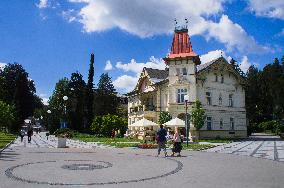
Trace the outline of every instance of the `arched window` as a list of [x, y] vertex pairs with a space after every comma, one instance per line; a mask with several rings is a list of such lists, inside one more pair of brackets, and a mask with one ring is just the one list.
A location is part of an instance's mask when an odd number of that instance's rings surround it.
[[221, 117], [220, 122], [220, 129], [223, 129], [223, 119]]

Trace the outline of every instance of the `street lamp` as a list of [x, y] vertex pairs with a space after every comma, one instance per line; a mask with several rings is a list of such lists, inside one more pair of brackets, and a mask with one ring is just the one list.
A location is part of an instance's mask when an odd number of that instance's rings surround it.
[[186, 138], [187, 148], [188, 146], [188, 137], [189, 133], [188, 126], [188, 121], [187, 108], [188, 108], [187, 104], [189, 100], [189, 96], [187, 95], [184, 96], [185, 108], [185, 124], [186, 134]]
[[[51, 110], [47, 110], [48, 116], [48, 128], [50, 123], [50, 118]], [[49, 133], [50, 132], [46, 132], [46, 137], [48, 141]]]
[[64, 120], [63, 125], [64, 127], [62, 128], [66, 128], [67, 126], [66, 125], [66, 121], [65, 123], [66, 119], [66, 102], [68, 99], [68, 97], [67, 96], [63, 96], [64, 104], [64, 108], [65, 122]]

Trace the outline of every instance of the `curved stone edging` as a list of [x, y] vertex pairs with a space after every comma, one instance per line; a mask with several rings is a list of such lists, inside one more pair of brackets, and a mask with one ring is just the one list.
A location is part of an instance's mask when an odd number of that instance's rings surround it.
[[83, 186], [98, 185], [103, 185], [118, 184], [131, 183], [140, 182], [157, 179], [166, 177], [174, 174], [178, 172], [183, 169], [183, 164], [179, 161], [174, 159], [166, 158], [164, 159], [167, 160], [174, 161], [177, 165], [177, 167], [173, 170], [164, 174], [146, 178], [136, 179], [120, 181], [101, 182], [87, 183], [88, 184], [80, 183], [62, 183], [56, 182], [38, 181], [25, 179], [17, 176], [13, 174], [14, 169], [24, 166], [30, 165], [33, 164], [52, 163], [58, 162], [56, 161], [44, 161], [27, 163], [18, 165], [11, 167], [4, 171], [6, 176], [15, 180], [27, 183], [38, 184], [52, 185], [73, 186], [80, 186], [85, 185]]

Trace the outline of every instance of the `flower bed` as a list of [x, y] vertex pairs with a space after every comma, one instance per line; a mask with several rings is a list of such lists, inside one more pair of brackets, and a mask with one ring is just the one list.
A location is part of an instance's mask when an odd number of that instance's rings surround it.
[[154, 149], [158, 148], [158, 145], [156, 144], [138, 144], [138, 148], [143, 149]]

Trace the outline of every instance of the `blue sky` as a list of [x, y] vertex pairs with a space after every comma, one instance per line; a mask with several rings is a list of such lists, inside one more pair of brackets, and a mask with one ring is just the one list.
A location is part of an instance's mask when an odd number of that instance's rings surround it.
[[87, 80], [90, 53], [95, 53], [95, 84], [97, 84], [99, 76], [104, 72], [108, 72], [112, 78], [117, 89], [121, 94], [133, 89], [139, 73], [144, 66], [164, 69], [164, 64], [161, 59], [166, 56], [170, 48], [175, 18], [182, 24], [185, 17], [189, 19], [189, 32], [194, 51], [201, 56], [201, 61], [205, 62], [220, 56], [221, 52], [228, 58], [232, 57], [240, 63], [243, 70], [247, 69], [249, 65], [253, 64], [261, 68], [275, 58], [284, 55], [284, 0], [252, 0], [244, 1], [228, 0], [166, 0], [162, 2], [154, 0], [143, 1], [137, 0], [0, 0], [0, 65], [16, 62], [22, 64], [36, 84], [37, 92], [43, 99], [50, 96], [58, 79], [70, 76], [72, 72], [79, 71]]

